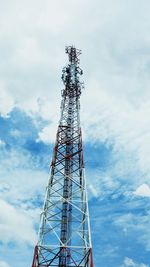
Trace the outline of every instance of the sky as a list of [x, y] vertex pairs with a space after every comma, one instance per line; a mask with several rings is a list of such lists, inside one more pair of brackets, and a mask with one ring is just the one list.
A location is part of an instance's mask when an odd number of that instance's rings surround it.
[[49, 169], [60, 113], [61, 92], [63, 85], [61, 78], [62, 68], [67, 64], [66, 45], [74, 45], [83, 51], [80, 60], [83, 71], [84, 88], [81, 98], [81, 123], [83, 134], [84, 149], [91, 224], [94, 263], [95, 267], [103, 266], [108, 267], [150, 267], [150, 100], [150, 19], [149, 15], [150, 5], [149, 0], [104, 0], [42, 0], [12, 0], [0, 1], [0, 130], [0, 267], [26, 267], [31, 266], [34, 247], [37, 241], [37, 231], [47, 183], [49, 178]]

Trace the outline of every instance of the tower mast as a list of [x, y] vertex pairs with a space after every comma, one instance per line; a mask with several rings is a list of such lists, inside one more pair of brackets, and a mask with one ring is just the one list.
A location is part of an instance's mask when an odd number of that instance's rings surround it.
[[62, 91], [61, 114], [52, 159], [50, 176], [46, 192], [44, 206], [42, 211], [37, 244], [35, 248], [32, 267], [47, 267], [51, 266], [64, 267], [73, 267], [77, 266], [82, 267], [93, 267], [91, 237], [90, 229], [88, 204], [86, 186], [86, 180], [84, 172], [84, 165], [82, 141], [82, 135], [80, 125], [80, 97], [83, 86], [79, 78], [83, 73], [79, 66], [79, 57], [81, 51], [72, 46], [66, 47], [66, 52], [69, 57], [69, 64], [62, 70], [62, 79], [64, 84], [64, 88]]

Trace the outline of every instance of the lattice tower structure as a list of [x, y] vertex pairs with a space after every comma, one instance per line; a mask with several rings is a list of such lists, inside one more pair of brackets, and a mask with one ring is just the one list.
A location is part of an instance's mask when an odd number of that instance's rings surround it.
[[69, 57], [69, 64], [62, 70], [62, 79], [64, 84], [64, 88], [62, 91], [61, 116], [58, 127], [51, 165], [50, 177], [46, 191], [44, 206], [42, 211], [37, 244], [35, 248], [32, 267], [47, 267], [51, 266], [68, 267], [93, 267], [91, 238], [90, 229], [90, 224], [87, 195], [82, 142], [82, 137], [80, 125], [80, 97], [83, 86], [83, 82], [80, 82], [80, 77], [83, 73], [79, 65], [79, 57], [81, 51], [72, 46], [66, 47], [66, 52]]

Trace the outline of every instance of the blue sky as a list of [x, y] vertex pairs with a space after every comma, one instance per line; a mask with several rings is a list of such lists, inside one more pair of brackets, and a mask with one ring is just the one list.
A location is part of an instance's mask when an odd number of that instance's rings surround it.
[[150, 22], [149, 14], [150, 4], [148, 0], [139, 1], [101, 0], [75, 0], [37, 1], [0, 0], [0, 56], [1, 60], [0, 71], [0, 233], [0, 267], [24, 267], [31, 266], [34, 246], [36, 242], [39, 219], [49, 174], [49, 166], [59, 118], [62, 84], [60, 77], [62, 68], [67, 63], [67, 57], [64, 52], [66, 45], [74, 44], [78, 48], [82, 49], [81, 63], [84, 73], [83, 77], [85, 85], [81, 98], [81, 123], [83, 134], [86, 172], [88, 188], [94, 259], [94, 266], [117, 267], [150, 267], [150, 181], [149, 177], [150, 169], [150, 77], [150, 40], [149, 36]]

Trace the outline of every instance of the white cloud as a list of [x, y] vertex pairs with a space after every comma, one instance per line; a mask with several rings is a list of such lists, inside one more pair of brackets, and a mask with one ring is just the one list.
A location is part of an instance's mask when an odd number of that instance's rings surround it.
[[4, 141], [0, 139], [0, 147], [2, 147], [0, 148], [5, 147], [5, 142]]
[[[134, 164], [134, 169], [138, 169], [144, 173], [145, 179], [147, 179], [146, 175], [149, 175], [150, 165], [149, 153], [150, 151], [150, 145], [149, 138], [150, 140], [149, 129], [150, 102], [147, 98], [144, 103], [137, 103], [139, 102], [133, 103], [126, 97], [119, 96], [119, 93], [108, 92], [107, 88], [100, 88], [96, 81], [93, 85], [95, 92], [91, 91], [92, 85], [89, 84], [89, 90], [85, 93], [85, 97], [83, 100], [83, 112], [82, 116], [84, 124], [83, 126], [84, 130], [84, 138], [95, 143], [99, 141], [107, 143], [111, 145], [113, 144], [114, 149], [114, 153], [120, 157], [120, 161], [126, 155], [127, 159], [129, 157]], [[85, 108], [86, 105], [91, 108], [85, 112]]]
[[124, 261], [125, 266], [135, 266], [135, 264], [131, 258], [126, 257]]
[[91, 192], [93, 196], [97, 198], [99, 196], [100, 192], [99, 193], [99, 188], [96, 188], [93, 184], [89, 184], [88, 188]]
[[0, 115], [1, 115], [5, 117], [7, 116], [7, 115], [12, 109], [15, 105], [15, 102], [13, 96], [12, 96], [8, 93], [8, 89], [6, 84], [4, 84], [1, 80], [0, 82]]
[[16, 208], [5, 201], [1, 199], [0, 200], [0, 209], [1, 213], [0, 224], [0, 238], [2, 243], [8, 243], [12, 241], [14, 241], [18, 243], [20, 243], [24, 242], [30, 244], [34, 244], [36, 240], [36, 234], [33, 226], [33, 222], [29, 215], [26, 214], [21, 211], [16, 206]]
[[[99, 170], [97, 167], [94, 171], [93, 169], [88, 169], [87, 176], [86, 174], [87, 184], [88, 188], [89, 198], [94, 197], [98, 198], [103, 199], [108, 195], [114, 193], [119, 187], [119, 193], [122, 192], [120, 188], [118, 179], [116, 177], [116, 180], [113, 179], [113, 171], [110, 170], [106, 171]], [[111, 196], [115, 198], [115, 193], [114, 196]], [[116, 193], [116, 198], [117, 196], [117, 191]], [[91, 178], [92, 176], [92, 180]], [[123, 188], [123, 185], [122, 186]]]
[[150, 188], [147, 184], [143, 184], [139, 186], [134, 193], [135, 195], [145, 197], [150, 197]]
[[[21, 3], [17, 0], [14, 5], [9, 1], [9, 9], [7, 4], [3, 4], [1, 10], [1, 19], [2, 29], [0, 36], [3, 41], [1, 51], [5, 56], [2, 62], [2, 70], [1, 79], [6, 88], [3, 92], [1, 111], [5, 115], [16, 105], [28, 112], [33, 114], [37, 113], [41, 115], [43, 119], [48, 119], [52, 125], [46, 127], [39, 134], [39, 139], [45, 142], [52, 142], [55, 137], [55, 133], [52, 127], [59, 118], [59, 113], [60, 93], [63, 86], [60, 81], [61, 69], [65, 61], [64, 47], [67, 41], [83, 48], [83, 54], [81, 57], [81, 65], [84, 69], [85, 89], [82, 99], [81, 120], [84, 130], [86, 139], [92, 141], [106, 141], [114, 145], [118, 154], [122, 159], [121, 149], [125, 151], [127, 157], [134, 154], [134, 160], [136, 157], [136, 167], [145, 173], [149, 172], [150, 161], [149, 156], [150, 151], [149, 138], [149, 116], [150, 112], [149, 89], [149, 45], [150, 41], [148, 32], [150, 24], [148, 9], [150, 5], [148, 1], [141, 5], [140, 3], [136, 4], [136, 13], [134, 7], [135, 1], [131, 2], [127, 1], [122, 5], [116, 0], [114, 5], [110, 0], [105, 1], [70, 1], [56, 1], [52, 3], [46, 0], [42, 4], [38, 1], [33, 1], [32, 4], [28, 1]], [[72, 16], [72, 9], [78, 16]], [[36, 2], [36, 12], [33, 6]]]
[[[42, 199], [44, 202], [44, 195], [46, 186], [48, 179], [48, 174], [44, 171], [39, 170], [39, 166], [40, 162], [35, 163], [33, 158], [29, 155], [19, 151], [18, 152], [13, 150], [14, 151], [9, 151], [9, 156], [6, 151], [1, 155], [0, 182], [0, 211], [1, 215], [0, 222], [0, 239], [3, 244], [9, 244], [10, 242], [14, 242], [19, 245], [35, 245], [37, 236], [36, 237], [35, 224], [39, 223], [40, 216], [41, 210], [38, 203]], [[35, 204], [36, 201], [37, 207]]]
[[0, 267], [10, 267], [10, 266], [7, 262], [3, 261], [0, 261]]
[[37, 141], [41, 140], [42, 141], [45, 143], [52, 143], [54, 144], [56, 137], [57, 128], [57, 124], [58, 123], [54, 122], [52, 123], [47, 126], [43, 128], [41, 132], [40, 131], [38, 135], [39, 137]]
[[142, 263], [137, 263], [133, 261], [133, 259], [126, 257], [124, 260], [123, 266], [122, 264], [121, 267], [149, 267], [149, 266]]
[[6, 151], [2, 156], [1, 154], [0, 163], [1, 166], [0, 171], [1, 182], [0, 189], [0, 196], [7, 201], [11, 199], [11, 202], [18, 205], [18, 203], [26, 201], [45, 193], [44, 192], [48, 178], [48, 173], [43, 170], [39, 170], [40, 165], [41, 163], [37, 160], [35, 163], [33, 157], [27, 153], [13, 150], [8, 153]]

